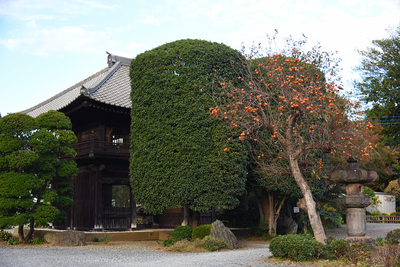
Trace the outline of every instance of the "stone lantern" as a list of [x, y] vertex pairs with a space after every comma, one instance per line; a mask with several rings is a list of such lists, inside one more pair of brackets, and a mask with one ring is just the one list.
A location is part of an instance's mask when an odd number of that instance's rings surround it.
[[374, 171], [367, 171], [360, 168], [355, 158], [351, 157], [347, 161], [349, 164], [348, 169], [336, 171], [332, 174], [331, 179], [332, 180], [337, 183], [342, 183], [346, 185], [346, 195], [345, 204], [347, 208], [347, 233], [349, 242], [364, 242], [373, 247], [375, 246], [375, 242], [372, 238], [365, 236], [366, 232], [366, 212], [365, 208], [373, 202], [371, 197], [364, 196], [364, 184], [374, 181], [378, 179], [378, 174]]

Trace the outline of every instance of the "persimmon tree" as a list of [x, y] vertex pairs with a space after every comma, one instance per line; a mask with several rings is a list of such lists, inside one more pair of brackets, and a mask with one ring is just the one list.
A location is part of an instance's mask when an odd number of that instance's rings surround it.
[[[272, 169], [266, 156], [262, 151], [268, 149], [272, 149], [278, 160], [287, 161], [291, 173], [303, 196], [297, 204], [308, 213], [310, 223], [316, 238], [319, 242], [325, 243], [326, 236], [319, 215], [316, 210], [316, 204], [309, 185], [303, 175], [305, 168], [300, 163], [306, 163], [310, 157], [314, 160], [313, 164], [322, 169], [324, 165], [324, 160], [314, 158], [319, 153], [325, 153], [339, 151], [345, 156], [349, 156], [355, 153], [368, 157], [368, 148], [361, 145], [364, 141], [359, 138], [359, 126], [351, 127], [353, 123], [349, 117], [359, 105], [345, 100], [337, 94], [341, 88], [336, 82], [340, 82], [338, 74], [338, 62], [331, 53], [322, 52], [318, 46], [307, 52], [303, 51], [306, 39], [297, 42], [290, 38], [286, 40], [287, 47], [282, 52], [273, 54], [267, 49], [267, 57], [260, 57], [260, 50], [256, 47], [252, 48], [250, 54], [246, 55], [247, 61], [243, 63], [243, 70], [236, 78], [242, 82], [240, 87], [229, 81], [220, 81], [219, 86], [223, 87], [231, 102], [226, 105], [221, 105], [210, 108], [213, 115], [225, 120], [234, 128], [238, 128], [242, 131], [238, 141], [247, 140], [257, 144], [258, 149], [251, 150], [254, 160], [261, 170], [279, 173], [283, 170], [276, 170], [276, 163]], [[315, 175], [313, 179], [326, 179], [326, 176]], [[369, 128], [374, 127], [368, 121], [363, 127]], [[229, 151], [229, 145], [224, 150]]]

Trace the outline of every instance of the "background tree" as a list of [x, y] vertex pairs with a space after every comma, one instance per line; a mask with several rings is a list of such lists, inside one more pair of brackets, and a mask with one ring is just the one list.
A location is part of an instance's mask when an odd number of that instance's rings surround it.
[[361, 92], [362, 98], [371, 108], [367, 112], [367, 117], [373, 118], [373, 121], [379, 122], [383, 125], [382, 138], [385, 144], [397, 148], [400, 143], [400, 123], [399, 125], [400, 114], [400, 25], [396, 28], [387, 30], [389, 37], [372, 41], [373, 46], [358, 52], [362, 57], [361, 64], [355, 69], [360, 72], [361, 80], [355, 82], [355, 87]]
[[[72, 205], [72, 199], [73, 191], [70, 179], [76, 175], [77, 169], [75, 161], [60, 160], [61, 157], [74, 157], [76, 153], [71, 147], [71, 143], [76, 142], [76, 137], [71, 130], [72, 125], [69, 119], [62, 112], [50, 111], [39, 116], [35, 119], [25, 114], [10, 114], [0, 119], [0, 228], [17, 225], [19, 226], [19, 242], [27, 242], [32, 238], [35, 222], [39, 224], [62, 220], [66, 218], [65, 212], [61, 211], [56, 207], [64, 207]], [[23, 225], [30, 223], [30, 230], [28, 235], [24, 238]]]
[[[343, 155], [348, 156], [354, 151], [362, 152], [367, 156], [366, 150], [361, 150], [355, 142], [358, 138], [358, 128], [349, 128], [350, 121], [345, 113], [346, 106], [338, 105], [340, 97], [336, 95], [340, 87], [334, 83], [337, 72], [338, 61], [334, 61], [331, 54], [320, 51], [318, 46], [307, 52], [301, 52], [306, 39], [297, 42], [288, 37], [287, 42], [287, 50], [283, 49], [281, 54], [271, 54], [253, 70], [251, 61], [259, 57], [258, 48], [252, 49], [247, 58], [250, 63], [245, 63], [246, 70], [237, 79], [244, 82], [244, 87], [238, 87], [233, 83], [221, 82], [220, 86], [224, 88], [231, 99], [230, 103], [226, 105], [219, 105], [212, 110], [213, 114], [229, 121], [233, 128], [239, 128], [242, 132], [239, 140], [249, 139], [257, 143], [259, 147], [273, 147], [279, 159], [284, 159], [288, 161], [293, 176], [302, 193], [303, 198], [297, 204], [308, 213], [310, 224], [318, 241], [324, 243], [326, 238], [321, 221], [316, 211], [316, 205], [310, 187], [305, 179], [299, 162], [305, 162], [311, 154], [340, 150]], [[262, 164], [265, 156], [258, 151], [253, 151], [253, 158]], [[322, 169], [324, 164], [322, 158], [316, 162]], [[315, 179], [327, 178], [316, 175]], [[355, 106], [349, 102], [349, 106]], [[365, 126], [371, 128], [371, 124]]]
[[[238, 204], [237, 196], [244, 192], [246, 177], [246, 154], [238, 143], [228, 139], [235, 136], [235, 132], [228, 128], [220, 121], [213, 119], [209, 114], [208, 108], [213, 105], [214, 97], [224, 104], [224, 98], [217, 93], [222, 90], [213, 86], [214, 76], [232, 79], [237, 76], [234, 68], [240, 66], [242, 58], [241, 53], [225, 45], [204, 41], [187, 39], [166, 44], [141, 54], [132, 60], [130, 74], [132, 91], [131, 132], [131, 153], [130, 170], [131, 182], [136, 201], [146, 207], [146, 211], [157, 215], [167, 209], [183, 206], [195, 211], [207, 211], [214, 207], [232, 208]], [[223, 151], [227, 142], [231, 144], [229, 151]]]

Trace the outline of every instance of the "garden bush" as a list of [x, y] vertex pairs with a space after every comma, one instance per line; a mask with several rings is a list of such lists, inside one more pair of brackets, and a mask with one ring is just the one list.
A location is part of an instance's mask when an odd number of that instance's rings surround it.
[[270, 243], [269, 248], [271, 252], [275, 257], [279, 257], [286, 258], [296, 261], [314, 260], [321, 257], [324, 249], [324, 245], [316, 240], [312, 237], [308, 235], [296, 235], [289, 235], [279, 236], [272, 239]]
[[388, 232], [385, 238], [388, 244], [390, 245], [399, 244], [400, 242], [400, 229], [395, 229], [397, 230], [393, 230], [389, 232]]
[[42, 236], [32, 242], [31, 244], [33, 245], [44, 244], [45, 243], [44, 236]]
[[203, 239], [204, 245], [208, 252], [209, 251], [214, 251], [218, 250], [222, 248], [228, 248], [228, 244], [225, 241], [216, 239], [209, 236], [208, 236]]
[[389, 215], [396, 216], [400, 216], [400, 212], [398, 211], [399, 212], [394, 212]]
[[204, 239], [203, 238], [210, 235], [211, 225], [212, 224], [204, 224], [206, 225], [201, 225], [193, 229], [192, 236], [192, 240], [200, 239]]
[[349, 257], [350, 261], [354, 264], [356, 264], [360, 262], [365, 262], [370, 260], [371, 258], [371, 250], [369, 246], [365, 243], [359, 242], [357, 242], [350, 245], [349, 253]]
[[174, 241], [178, 241], [184, 239], [191, 240], [193, 229], [190, 225], [185, 225], [187, 226], [179, 226], [174, 229], [172, 233], [172, 236]]
[[11, 239], [12, 238], [12, 234], [6, 231], [1, 230], [0, 233], [0, 239], [4, 240], [2, 241], [7, 241]]
[[334, 259], [341, 259], [348, 258], [348, 254], [350, 249], [350, 245], [347, 240], [341, 239], [336, 239], [330, 236], [327, 241], [326, 248], [326, 250], [330, 256], [330, 254], [334, 255]]
[[386, 245], [386, 243], [382, 237], [377, 237], [376, 240], [376, 246], [380, 247]]

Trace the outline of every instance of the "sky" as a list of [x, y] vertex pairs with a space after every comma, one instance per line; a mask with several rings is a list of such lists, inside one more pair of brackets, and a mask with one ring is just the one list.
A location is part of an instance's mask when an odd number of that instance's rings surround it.
[[225, 44], [240, 51], [243, 43], [247, 47], [254, 43], [267, 47], [267, 34], [273, 35], [276, 28], [281, 39], [291, 34], [295, 39], [300, 39], [303, 34], [308, 37], [308, 48], [320, 42], [323, 49], [329, 51], [338, 51], [338, 56], [343, 59], [341, 66], [345, 89], [351, 91], [351, 81], [359, 76], [353, 69], [359, 64], [360, 58], [357, 49], [362, 50], [372, 46], [371, 40], [389, 37], [385, 29], [398, 26], [400, 22], [400, 0], [251, 0], [153, 0], [0, 0], [0, 112], [2, 116], [32, 107], [77, 83], [107, 66], [107, 51], [120, 56], [132, 57], [161, 45], [181, 39], [200, 39]]

